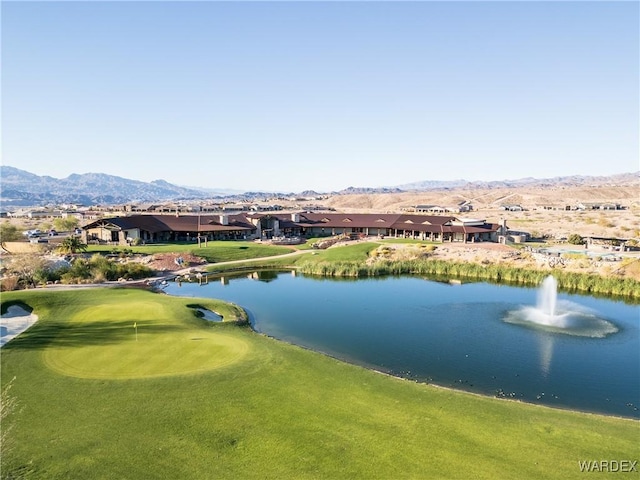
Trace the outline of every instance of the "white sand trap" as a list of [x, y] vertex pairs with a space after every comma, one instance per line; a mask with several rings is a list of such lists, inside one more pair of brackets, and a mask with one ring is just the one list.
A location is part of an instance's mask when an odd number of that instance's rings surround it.
[[18, 335], [26, 330], [38, 320], [37, 315], [30, 313], [22, 307], [18, 305], [12, 305], [8, 307], [7, 312], [0, 317], [0, 347], [1, 347]]

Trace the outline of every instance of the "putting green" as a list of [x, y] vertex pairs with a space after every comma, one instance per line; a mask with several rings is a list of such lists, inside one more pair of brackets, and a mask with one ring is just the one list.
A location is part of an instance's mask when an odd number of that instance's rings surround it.
[[165, 321], [172, 316], [165, 309], [165, 304], [141, 301], [124, 305], [112, 304], [89, 306], [77, 312], [69, 321], [61, 341], [57, 341], [43, 352], [44, 363], [53, 370], [64, 375], [83, 378], [124, 379], [177, 375], [208, 371], [232, 364], [245, 355], [249, 347], [242, 340], [226, 335], [215, 330], [187, 323]]

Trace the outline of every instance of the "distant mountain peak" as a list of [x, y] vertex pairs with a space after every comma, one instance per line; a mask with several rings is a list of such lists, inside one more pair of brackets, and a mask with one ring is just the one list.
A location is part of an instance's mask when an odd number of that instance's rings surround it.
[[17, 201], [23, 202], [27, 200], [34, 204], [59, 203], [108, 204], [136, 202], [158, 201], [195, 198], [201, 198], [206, 195], [201, 191], [173, 185], [163, 180], [148, 183], [102, 173], [88, 173], [80, 174], [74, 173], [63, 179], [39, 176], [35, 174], [9, 166], [0, 166], [0, 177], [2, 181], [2, 201], [6, 203]]

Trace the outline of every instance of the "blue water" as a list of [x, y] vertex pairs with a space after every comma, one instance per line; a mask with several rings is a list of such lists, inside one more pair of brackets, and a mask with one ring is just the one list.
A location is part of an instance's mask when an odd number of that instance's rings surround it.
[[355, 363], [403, 377], [476, 392], [566, 408], [640, 418], [640, 306], [586, 296], [559, 294], [558, 299], [596, 312], [598, 316], [616, 325], [619, 331], [604, 338], [577, 337], [504, 322], [507, 314], [524, 306], [536, 304], [537, 289], [477, 283], [452, 285], [414, 277], [363, 279], [350, 281], [312, 278], [289, 274], [270, 273], [227, 279], [201, 286], [194, 284], [170, 284], [165, 291], [175, 295], [219, 298], [239, 304], [249, 312], [254, 330]]

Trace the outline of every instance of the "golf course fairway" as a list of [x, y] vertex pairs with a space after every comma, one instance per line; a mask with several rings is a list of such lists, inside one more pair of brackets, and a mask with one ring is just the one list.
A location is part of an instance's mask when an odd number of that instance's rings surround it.
[[[0, 349], [3, 404], [12, 407], [3, 415], [2, 478], [49, 479], [382, 479], [478, 478], [557, 479], [585, 478], [584, 461], [632, 462], [640, 459], [640, 425], [638, 421], [548, 408], [464, 393], [390, 377], [260, 335], [232, 321], [209, 322], [195, 315], [195, 306], [217, 311], [226, 320], [247, 320], [239, 307], [214, 300], [171, 297], [142, 290], [123, 289], [35, 290], [2, 294], [2, 311], [15, 302], [28, 306], [39, 319], [36, 324]], [[611, 472], [590, 472], [588, 478], [611, 477]]]

